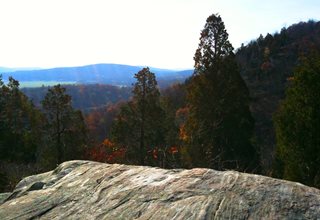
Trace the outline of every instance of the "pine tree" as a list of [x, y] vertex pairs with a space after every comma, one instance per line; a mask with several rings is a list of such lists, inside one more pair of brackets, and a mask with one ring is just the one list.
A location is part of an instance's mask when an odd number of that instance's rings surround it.
[[164, 112], [160, 105], [160, 94], [155, 76], [148, 68], [144, 68], [136, 74], [135, 73], [136, 82], [133, 89], [133, 98], [129, 103], [123, 106], [112, 127], [112, 141], [127, 149], [127, 156], [129, 163], [144, 165], [152, 165], [152, 160], [150, 157], [152, 151], [163, 146], [164, 139], [164, 130], [162, 125], [162, 121], [164, 117]]
[[313, 55], [310, 57], [302, 59], [302, 63], [295, 72], [290, 85], [286, 92], [286, 98], [281, 104], [279, 109], [274, 116], [274, 120], [277, 140], [275, 162], [273, 175], [277, 177], [300, 182], [312, 186], [320, 187], [320, 173], [319, 169], [320, 165], [320, 85], [320, 55]]
[[1, 150], [0, 158], [6, 160], [20, 162], [35, 162], [37, 149], [40, 144], [38, 141], [39, 129], [41, 122], [41, 114], [28, 99], [19, 89], [19, 82], [11, 77], [9, 77], [9, 81], [7, 85], [4, 84], [0, 77], [0, 152]]
[[193, 161], [193, 166], [197, 166], [208, 167], [218, 169], [235, 169], [243, 171], [253, 171], [258, 165], [256, 152], [250, 141], [253, 131], [254, 122], [249, 109], [249, 93], [247, 88], [239, 73], [239, 70], [234, 57], [232, 44], [228, 41], [228, 36], [224, 24], [219, 15], [211, 15], [207, 20], [206, 24], [201, 33], [200, 42], [194, 58], [195, 62], [195, 71], [188, 86], [187, 95], [190, 113], [185, 128], [187, 135], [187, 141], [189, 153]]
[[86, 131], [84, 121], [81, 113], [74, 110], [71, 105], [71, 96], [67, 95], [64, 89], [60, 84], [49, 89], [42, 103], [43, 110], [46, 117], [47, 122], [45, 130], [46, 130], [46, 138], [44, 141], [48, 144], [53, 141], [53, 150], [51, 147], [51, 151], [48, 155], [53, 156], [49, 154], [56, 155], [56, 159], [51, 158], [51, 160], [60, 163], [66, 160], [71, 159], [79, 159], [81, 150], [85, 146], [86, 142]]

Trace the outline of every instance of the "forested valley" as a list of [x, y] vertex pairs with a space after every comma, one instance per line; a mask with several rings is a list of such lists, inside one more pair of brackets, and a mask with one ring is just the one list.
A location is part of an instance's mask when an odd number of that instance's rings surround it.
[[6, 84], [0, 77], [0, 192], [11, 190], [22, 177], [51, 170], [64, 161], [78, 159], [92, 160], [102, 162], [154, 166], [164, 168], [182, 168], [205, 167], [220, 170], [234, 170], [265, 175], [300, 182], [320, 189], [320, 22], [311, 21], [298, 23], [273, 34], [261, 35], [255, 40], [235, 50], [228, 39], [228, 34], [220, 15], [209, 16], [201, 33], [199, 44], [194, 56], [194, 73], [183, 82], [159, 87], [155, 74], [148, 68], [143, 68], [134, 75], [135, 81], [131, 88], [99, 84], [85, 85], [59, 85], [48, 87], [21, 89], [18, 81], [11, 77]]

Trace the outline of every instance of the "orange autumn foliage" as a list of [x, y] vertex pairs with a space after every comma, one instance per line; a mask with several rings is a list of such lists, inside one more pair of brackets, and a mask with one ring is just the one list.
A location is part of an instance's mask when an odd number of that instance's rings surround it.
[[177, 146], [173, 146], [171, 147], [170, 147], [168, 151], [170, 152], [168, 153], [175, 154], [179, 152], [178, 150], [178, 147]]
[[103, 145], [108, 148], [113, 148], [114, 147], [114, 143], [112, 143], [108, 138], [104, 140], [102, 144]]
[[101, 144], [90, 149], [87, 154], [88, 154], [89, 159], [94, 161], [110, 163], [120, 163], [124, 161], [126, 150], [125, 148], [117, 148], [114, 143], [112, 143], [109, 139], [105, 139]]
[[172, 146], [165, 149], [166, 150], [160, 149], [157, 147], [152, 150], [151, 150], [147, 153], [150, 153], [151, 154], [153, 159], [157, 160], [159, 158], [159, 154], [160, 154], [173, 155], [179, 153], [178, 147], [176, 146]]
[[185, 124], [182, 124], [179, 128], [179, 139], [183, 141], [186, 141], [188, 138], [187, 133], [185, 129]]

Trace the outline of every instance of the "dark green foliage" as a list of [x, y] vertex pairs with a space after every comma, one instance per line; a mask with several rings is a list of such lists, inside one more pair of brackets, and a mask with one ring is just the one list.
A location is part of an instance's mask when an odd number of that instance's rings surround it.
[[283, 28], [280, 32], [272, 35], [268, 33], [264, 38], [261, 34], [258, 39], [251, 42], [249, 44], [238, 49], [236, 54], [236, 58], [241, 68], [241, 73], [250, 91], [253, 101], [251, 105], [252, 114], [255, 120], [255, 130], [256, 142], [260, 149], [263, 169], [265, 174], [269, 174], [271, 171], [273, 155], [274, 155], [275, 137], [272, 119], [272, 115], [278, 107], [280, 100], [284, 98], [287, 79], [293, 76], [294, 69], [299, 62], [299, 56], [309, 54], [312, 50], [320, 51], [320, 22], [308, 21], [310, 22], [302, 22], [293, 25], [287, 28]]
[[42, 151], [43, 159], [49, 162], [48, 166], [63, 162], [63, 161], [73, 159], [80, 159], [86, 143], [87, 138], [86, 133], [86, 129], [81, 111], [75, 111], [71, 105], [71, 97], [65, 93], [65, 89], [59, 85], [57, 85], [50, 89], [42, 102], [43, 109], [46, 119], [44, 142], [48, 144], [48, 147]]
[[172, 156], [171, 160], [167, 156], [167, 167], [173, 168], [180, 167], [184, 166], [184, 162], [182, 161], [181, 154], [181, 150], [184, 144], [180, 137], [180, 127], [185, 121], [180, 119], [179, 113], [186, 105], [186, 88], [185, 84], [174, 84], [161, 92], [161, 105], [165, 112], [165, 118], [163, 122], [163, 125], [165, 129], [165, 142], [167, 147], [172, 148], [177, 148], [178, 152]]
[[4, 191], [5, 191], [5, 189], [8, 184], [8, 180], [6, 174], [2, 171], [0, 171], [0, 193]]
[[86, 126], [82, 112], [79, 110], [73, 110], [73, 111], [70, 115], [69, 129], [66, 129], [66, 133], [64, 139], [65, 142], [64, 147], [65, 145], [64, 152], [64, 160], [84, 159], [83, 158], [84, 152], [88, 142], [88, 135], [87, 126]]
[[42, 146], [41, 141], [41, 125], [44, 121], [41, 112], [37, 110], [24, 94], [19, 89], [19, 82], [10, 77], [7, 86], [3, 83], [0, 76], [0, 192], [12, 190], [25, 173], [24, 171], [29, 171], [28, 174], [34, 174], [34, 170], [26, 166], [26, 164], [35, 164], [39, 158], [38, 155], [38, 150]]
[[[19, 89], [19, 82], [11, 77], [7, 85], [5, 85], [0, 77], [0, 171], [0, 190], [12, 190], [16, 183], [25, 175], [30, 175], [54, 167], [56, 163], [66, 160], [83, 158], [84, 148], [87, 141], [87, 131], [81, 111], [74, 111], [71, 105], [71, 97], [65, 94], [65, 89], [58, 85], [49, 90], [47, 95], [43, 102], [43, 107], [44, 115], [37, 109]], [[37, 168], [41, 163], [41, 170]]]
[[120, 113], [116, 117], [112, 125], [111, 130], [111, 138], [113, 142], [121, 147], [126, 148], [126, 159], [129, 164], [140, 164], [139, 157], [139, 133], [140, 131], [138, 126], [140, 122], [136, 116], [137, 114], [134, 106], [132, 102], [128, 102], [127, 104], [123, 105], [120, 109]]
[[165, 112], [166, 118], [164, 122], [164, 123], [166, 130], [166, 142], [168, 145], [175, 146], [179, 146], [182, 144], [179, 138], [179, 131], [180, 123], [177, 119], [177, 112], [180, 108], [184, 108], [186, 105], [186, 89], [184, 84], [174, 84], [162, 91], [161, 101], [161, 105], [163, 108]]
[[211, 167], [217, 169], [235, 169], [245, 171], [253, 171], [259, 166], [257, 160], [257, 154], [249, 139], [252, 137], [253, 123], [253, 119], [249, 110], [249, 95], [247, 87], [241, 77], [232, 51], [233, 49], [228, 39], [228, 35], [225, 29], [224, 24], [219, 15], [212, 15], [208, 18], [204, 29], [201, 34], [199, 46], [195, 54], [195, 72], [187, 88], [190, 113], [186, 126], [186, 130], [188, 138], [188, 147], [192, 160], [193, 166]]
[[26, 162], [36, 162], [36, 154], [39, 143], [39, 126], [42, 121], [41, 115], [39, 111], [35, 109], [33, 105], [24, 94], [19, 91], [19, 82], [10, 77], [8, 85], [4, 85], [1, 80], [0, 95], [0, 150], [1, 152], [0, 157], [2, 160]]
[[21, 163], [17, 161], [10, 162], [6, 161], [1, 161], [0, 164], [0, 193], [3, 192], [12, 192], [16, 185], [20, 182], [22, 178], [40, 173], [48, 171], [44, 169], [36, 163]]
[[290, 86], [287, 90], [285, 100], [282, 102], [278, 111], [274, 117], [277, 141], [276, 160], [274, 167], [274, 175], [278, 177], [294, 181], [298, 181], [311, 186], [320, 187], [320, 98], [320, 55], [314, 55], [308, 58], [304, 58], [300, 67], [296, 70]]
[[200, 42], [197, 49], [194, 57], [195, 63], [195, 75], [202, 74], [207, 74], [209, 70], [214, 69], [219, 69], [219, 66], [223, 58], [227, 57], [232, 54], [233, 48], [231, 44], [228, 39], [228, 35], [225, 29], [224, 23], [219, 15], [212, 15], [207, 18], [205, 26], [201, 33]]
[[144, 165], [150, 165], [154, 164], [154, 160], [152, 158], [152, 151], [156, 149], [162, 149], [164, 145], [164, 129], [162, 123], [164, 119], [164, 112], [160, 105], [160, 93], [157, 87], [157, 83], [154, 74], [149, 71], [149, 68], [145, 68], [134, 75], [137, 80], [134, 86], [133, 91], [133, 98], [126, 105], [122, 106], [119, 114], [116, 118], [111, 131], [111, 138], [113, 142], [127, 149], [127, 159], [129, 163]]

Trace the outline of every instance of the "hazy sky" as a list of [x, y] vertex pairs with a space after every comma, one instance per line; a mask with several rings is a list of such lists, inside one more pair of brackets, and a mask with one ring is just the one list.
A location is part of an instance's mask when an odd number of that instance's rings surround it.
[[144, 65], [163, 68], [193, 68], [193, 56], [198, 44], [200, 33], [205, 23], [206, 18], [213, 13], [219, 13], [225, 23], [231, 42], [235, 48], [256, 38], [260, 34], [272, 33], [299, 21], [306, 21], [310, 19], [320, 20], [320, 0], [180, 0], [0, 0], [0, 66], [13, 67], [40, 67], [73, 66], [100, 63], [115, 63], [135, 65]]

